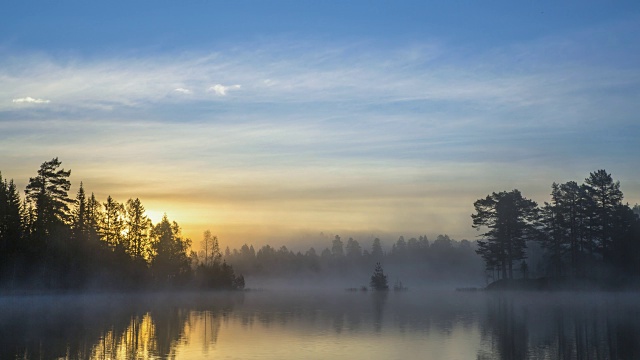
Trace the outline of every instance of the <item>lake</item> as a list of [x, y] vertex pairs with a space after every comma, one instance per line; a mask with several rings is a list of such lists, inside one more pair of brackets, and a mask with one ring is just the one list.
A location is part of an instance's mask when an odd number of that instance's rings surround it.
[[380, 293], [326, 289], [322, 291], [281, 290], [228, 293], [159, 293], [153, 294], [12, 296], [0, 298], [0, 359], [435, 359], [640, 359], [640, 307], [638, 293], [498, 293], [433, 290]]

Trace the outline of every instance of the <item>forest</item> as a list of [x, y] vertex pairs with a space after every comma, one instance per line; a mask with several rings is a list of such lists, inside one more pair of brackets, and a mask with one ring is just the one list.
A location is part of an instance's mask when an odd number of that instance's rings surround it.
[[345, 286], [366, 286], [369, 278], [378, 263], [383, 265], [385, 273], [389, 275], [390, 286], [400, 282], [411, 285], [438, 284], [472, 284], [482, 280], [482, 262], [475, 252], [476, 248], [475, 243], [467, 240], [456, 241], [447, 235], [440, 234], [432, 241], [424, 235], [407, 239], [403, 236], [389, 244], [377, 237], [369, 242], [360, 242], [350, 236], [345, 242], [340, 235], [336, 235], [319, 251], [312, 247], [305, 251], [294, 252], [283, 245], [278, 248], [266, 244], [256, 250], [253, 245], [243, 244], [240, 249], [225, 249], [223, 258], [243, 274], [265, 281], [269, 279], [286, 279], [298, 284], [310, 281], [315, 284], [321, 284], [324, 279], [334, 284], [341, 284]]
[[202, 260], [190, 253], [191, 240], [182, 236], [180, 226], [165, 215], [159, 223], [153, 224], [145, 214], [145, 209], [139, 199], [129, 199], [123, 204], [108, 196], [105, 202], [99, 202], [93, 194], [88, 195], [81, 182], [75, 200], [69, 197], [71, 171], [62, 169], [58, 157], [42, 164], [35, 177], [30, 178], [22, 199], [13, 180], [0, 180], [0, 289], [12, 291], [54, 290], [123, 290], [191, 288], [243, 289], [245, 280], [242, 275], [236, 276], [232, 267], [224, 262], [215, 247], [211, 246]]
[[424, 235], [389, 242], [376, 238], [365, 241], [333, 235], [321, 247], [295, 252], [284, 246], [265, 245], [259, 248], [245, 244], [238, 249], [222, 248], [217, 237], [208, 229], [197, 243], [183, 236], [179, 225], [165, 216], [155, 225], [145, 214], [145, 208], [138, 198], [119, 203], [110, 196], [103, 202], [98, 201], [93, 193], [88, 194], [81, 183], [74, 199], [69, 196], [71, 170], [62, 170], [60, 161], [55, 158], [42, 164], [35, 177], [30, 178], [22, 197], [13, 180], [0, 179], [0, 289], [5, 291], [124, 290], [157, 289], [244, 289], [246, 275], [258, 287], [274, 279], [287, 279], [289, 285], [321, 284], [324, 280], [347, 286], [364, 286], [374, 268], [382, 274], [381, 263], [392, 285], [454, 284], [458, 286], [486, 284], [502, 279], [544, 278], [605, 284], [615, 287], [632, 285], [640, 276], [640, 206], [624, 204], [620, 185], [604, 169], [593, 172], [582, 185], [572, 181], [562, 184], [552, 184], [550, 201], [540, 206], [516, 190], [493, 193], [475, 202], [471, 225], [479, 231], [478, 241], [456, 240], [442, 234], [431, 240]]
[[475, 212], [472, 216], [474, 228], [485, 231], [481, 233], [477, 251], [484, 261], [488, 275], [493, 280], [502, 279], [529, 278], [531, 270], [529, 263], [534, 264], [534, 275], [550, 279], [561, 280], [570, 285], [589, 284], [607, 288], [616, 288], [637, 285], [640, 274], [640, 205], [631, 206], [624, 204], [619, 181], [614, 181], [611, 175], [604, 170], [597, 170], [589, 175], [581, 185], [574, 181], [552, 184], [550, 201], [540, 206], [535, 202], [525, 197], [517, 190], [493, 193], [474, 203]]

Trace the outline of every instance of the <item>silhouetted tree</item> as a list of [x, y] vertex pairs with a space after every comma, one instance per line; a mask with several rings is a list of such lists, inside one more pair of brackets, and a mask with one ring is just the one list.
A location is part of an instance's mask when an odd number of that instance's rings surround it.
[[87, 204], [86, 195], [83, 187], [83, 183], [81, 181], [76, 197], [74, 210], [72, 212], [73, 235], [77, 242], [85, 241], [88, 235], [87, 212]]
[[339, 235], [336, 235], [333, 241], [332, 242], [331, 253], [334, 258], [340, 258], [344, 257], [344, 252], [343, 243]]
[[37, 173], [37, 176], [30, 179], [25, 191], [26, 197], [34, 207], [35, 215], [34, 227], [33, 232], [42, 240], [52, 233], [56, 227], [66, 225], [69, 219], [69, 205], [74, 201], [68, 198], [68, 193], [70, 186], [70, 182], [67, 178], [72, 174], [70, 170], [59, 169], [61, 163], [57, 157], [51, 160], [43, 163]]
[[375, 238], [373, 241], [372, 246], [371, 256], [374, 260], [378, 261], [382, 259], [383, 257], [383, 252], [381, 244], [381, 240], [379, 238]]
[[125, 219], [126, 237], [127, 253], [134, 259], [141, 261], [145, 261], [150, 258], [151, 246], [149, 234], [152, 224], [150, 219], [145, 214], [145, 209], [140, 200], [138, 198], [134, 199], [129, 199], [124, 208], [126, 216]]
[[116, 201], [110, 196], [108, 196], [107, 201], [103, 203], [104, 211], [99, 219], [99, 229], [102, 240], [105, 241], [108, 246], [115, 250], [116, 248], [123, 251], [127, 248], [124, 243], [124, 238], [123, 234], [124, 226], [124, 206]]
[[540, 240], [542, 247], [548, 250], [554, 275], [563, 275], [563, 266], [567, 263], [566, 258], [568, 257], [573, 276], [577, 276], [582, 273], [584, 259], [587, 253], [592, 255], [594, 247], [592, 227], [594, 212], [594, 203], [589, 195], [585, 186], [579, 186], [574, 180], [560, 185], [552, 183], [551, 202], [544, 205], [541, 212], [541, 220], [543, 228]]
[[355, 260], [359, 259], [362, 255], [362, 250], [358, 242], [352, 238], [350, 237], [347, 242], [346, 247], [346, 255], [349, 259], [354, 260]]
[[544, 230], [540, 240], [542, 245], [549, 253], [553, 271], [555, 275], [562, 275], [563, 257], [568, 249], [567, 222], [566, 215], [563, 211], [562, 204], [562, 195], [560, 191], [560, 187], [555, 181], [552, 185], [551, 203], [545, 202], [541, 210], [541, 222], [544, 226]]
[[415, 260], [419, 259], [425, 255], [429, 247], [427, 240], [426, 242], [426, 237], [420, 236], [418, 240], [414, 237], [410, 238], [407, 242], [407, 250], [409, 257]]
[[102, 216], [101, 206], [95, 196], [93, 192], [87, 201], [86, 208], [86, 217], [87, 235], [89, 243], [96, 244], [99, 240], [99, 226]]
[[22, 228], [23, 228], [21, 215], [22, 209], [20, 197], [13, 180], [7, 181], [3, 179], [0, 173], [0, 282], [3, 280], [10, 280], [10, 285], [12, 285], [15, 278], [18, 265], [25, 249], [22, 245]]
[[30, 239], [32, 238], [34, 225], [35, 221], [35, 212], [32, 203], [25, 197], [22, 202], [20, 217], [21, 217], [22, 230], [23, 238]]
[[615, 210], [615, 214], [612, 232], [612, 240], [609, 251], [609, 257], [608, 261], [618, 270], [618, 274], [614, 277], [614, 281], [622, 281], [623, 277], [640, 276], [640, 220], [630, 207], [623, 205], [619, 205]]
[[241, 274], [235, 278], [234, 283], [234, 288], [238, 290], [240, 290], [244, 289], [245, 285], [245, 280], [243, 275]]
[[190, 240], [182, 237], [180, 227], [175, 221], [171, 223], [165, 214], [160, 222], [154, 226], [152, 232], [154, 256], [152, 260], [151, 265], [154, 277], [160, 284], [179, 284], [181, 279], [188, 275], [190, 268], [189, 258], [186, 252], [190, 245]]
[[[129, 199], [124, 207], [110, 196], [104, 204], [99, 203], [93, 192], [88, 199], [82, 182], [79, 187], [75, 201], [68, 198], [70, 171], [60, 169], [61, 162], [55, 158], [42, 164], [36, 177], [31, 178], [25, 190], [26, 195], [22, 201], [13, 181], [8, 182], [0, 176], [0, 289], [14, 288], [13, 283], [22, 280], [26, 282], [16, 285], [36, 288], [65, 289], [93, 286], [118, 289], [143, 287], [153, 277], [158, 285], [184, 285], [195, 284], [190, 267], [190, 258], [186, 256], [191, 241], [182, 237], [178, 223], [170, 223], [166, 217], [150, 232], [151, 224], [139, 199]], [[214, 280], [211, 287], [238, 288], [244, 286], [244, 277], [235, 277], [231, 264], [221, 263], [219, 247], [216, 240], [212, 247], [212, 268], [208, 269]], [[286, 251], [287, 261], [293, 256], [293, 252]], [[246, 251], [256, 257], [252, 247]]]
[[402, 259], [406, 258], [407, 254], [407, 244], [404, 238], [404, 236], [400, 236], [398, 240], [396, 242], [392, 247], [391, 254], [396, 257], [400, 259]]
[[50, 161], [44, 162], [38, 171], [37, 176], [30, 179], [25, 190], [26, 198], [32, 210], [29, 215], [30, 228], [29, 235], [29, 248], [28, 255], [30, 272], [36, 277], [42, 286], [51, 287], [62, 287], [69, 272], [69, 265], [73, 256], [69, 250], [70, 226], [70, 212], [69, 205], [74, 202], [68, 196], [70, 185], [68, 178], [71, 172], [70, 170], [59, 169], [61, 162], [55, 158]]
[[211, 265], [215, 263], [219, 263], [222, 257], [217, 236], [213, 236], [210, 230], [206, 230], [203, 235], [203, 239], [201, 242], [201, 248], [203, 260], [205, 265]]
[[319, 263], [320, 258], [317, 254], [315, 249], [312, 246], [305, 254], [307, 265], [309, 269], [315, 272], [319, 271], [320, 269], [320, 261]]
[[5, 179], [4, 189], [5, 187], [5, 208], [3, 212], [2, 229], [2, 236], [6, 239], [8, 247], [7, 250], [10, 252], [15, 252], [20, 251], [21, 247], [20, 243], [22, 236], [22, 220], [21, 216], [22, 210], [22, 204], [19, 193], [13, 179], [12, 179], [7, 183]]
[[595, 219], [593, 230], [596, 235], [596, 250], [601, 253], [605, 261], [609, 261], [611, 244], [613, 240], [613, 234], [619, 212], [617, 211], [622, 204], [623, 195], [621, 191], [619, 182], [614, 182], [610, 174], [603, 170], [599, 170], [592, 173], [585, 180], [587, 187], [587, 191], [593, 200]]
[[382, 291], [383, 290], [388, 290], [388, 285], [387, 278], [383, 271], [381, 264], [378, 262], [375, 267], [373, 275], [371, 276], [370, 285], [374, 290]]
[[452, 241], [450, 237], [448, 235], [444, 234], [439, 234], [436, 239], [432, 245], [431, 248], [435, 250], [436, 249], [448, 249], [452, 248]]
[[513, 262], [526, 258], [526, 241], [533, 238], [538, 215], [537, 206], [534, 201], [524, 198], [518, 190], [507, 192], [493, 193], [485, 198], [477, 200], [474, 204], [476, 211], [472, 216], [474, 228], [479, 229], [483, 227], [489, 229], [481, 235], [483, 239], [478, 241], [479, 249], [475, 251], [483, 257], [488, 269], [498, 265], [502, 272], [503, 278], [513, 278]]
[[326, 261], [331, 258], [332, 255], [330, 250], [327, 248], [325, 248], [321, 253], [320, 257], [325, 261]]

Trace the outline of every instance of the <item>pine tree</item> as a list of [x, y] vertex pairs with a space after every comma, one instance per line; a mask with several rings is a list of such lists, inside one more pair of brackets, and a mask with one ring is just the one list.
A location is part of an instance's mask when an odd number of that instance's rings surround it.
[[534, 201], [524, 198], [518, 190], [507, 192], [493, 193], [485, 198], [477, 200], [474, 204], [476, 211], [472, 216], [474, 229], [487, 228], [487, 232], [482, 234], [483, 240], [479, 240], [477, 253], [484, 259], [488, 269], [492, 269], [496, 266], [500, 267], [504, 278], [513, 278], [513, 262], [525, 259], [526, 240], [535, 238], [535, 232], [538, 219], [538, 212], [537, 205]]
[[99, 222], [99, 229], [102, 240], [106, 242], [107, 245], [113, 249], [125, 250], [126, 248], [123, 235], [124, 226], [123, 215], [124, 209], [123, 205], [114, 200], [111, 196], [108, 196], [107, 200], [104, 204], [103, 202], [104, 212]]
[[373, 259], [377, 260], [381, 260], [383, 257], [383, 252], [381, 244], [381, 240], [378, 238], [373, 239], [371, 255]]
[[562, 275], [563, 263], [563, 259], [568, 247], [568, 233], [565, 212], [564, 214], [562, 195], [559, 185], [555, 181], [552, 185], [551, 203], [545, 202], [541, 210], [541, 222], [544, 227], [543, 233], [539, 239], [541, 244], [549, 253], [553, 271], [557, 277]]
[[336, 235], [332, 243], [331, 253], [334, 258], [340, 258], [344, 257], [344, 250], [343, 243], [341, 240], [340, 236]]
[[190, 267], [189, 258], [187, 254], [191, 241], [182, 237], [179, 225], [175, 222], [171, 223], [165, 214], [160, 222], [154, 226], [152, 232], [154, 256], [151, 263], [151, 267], [155, 278], [160, 284], [170, 284], [175, 283], [175, 279], [179, 278], [188, 274]]
[[357, 241], [350, 237], [347, 242], [346, 247], [346, 255], [349, 259], [354, 260], [360, 259], [362, 255], [362, 251], [361, 247]]
[[621, 191], [619, 182], [614, 182], [610, 174], [603, 170], [599, 170], [592, 173], [585, 180], [587, 191], [593, 201], [594, 225], [593, 230], [596, 240], [596, 250], [601, 253], [606, 262], [609, 260], [611, 243], [613, 239], [614, 228], [618, 219], [619, 212], [616, 211], [622, 204], [623, 195]]
[[585, 186], [578, 185], [575, 181], [570, 181], [560, 185], [555, 185], [552, 195], [553, 204], [558, 219], [557, 224], [558, 228], [556, 231], [561, 238], [563, 257], [568, 254], [570, 268], [573, 276], [581, 276], [583, 269], [583, 260], [587, 252], [591, 252], [594, 247], [590, 233], [590, 219], [593, 218], [593, 201], [587, 192]]
[[98, 243], [99, 239], [99, 228], [101, 220], [103, 216], [100, 203], [97, 200], [93, 192], [87, 201], [86, 208], [86, 215], [87, 237], [89, 243], [94, 244]]
[[373, 289], [379, 291], [388, 290], [388, 285], [387, 278], [383, 271], [381, 264], [378, 262], [375, 267], [373, 275], [371, 276], [370, 285]]
[[87, 204], [86, 195], [83, 187], [83, 183], [81, 181], [79, 189], [77, 193], [75, 202], [76, 204], [72, 214], [73, 224], [73, 235], [76, 241], [85, 242], [88, 234], [87, 215]]
[[52, 233], [56, 227], [67, 224], [69, 219], [69, 205], [74, 201], [68, 198], [68, 193], [70, 186], [69, 178], [71, 170], [58, 169], [62, 164], [56, 157], [50, 161], [44, 162], [38, 171], [36, 177], [30, 179], [25, 191], [26, 197], [33, 206], [35, 212], [34, 233], [42, 240]]
[[6, 186], [6, 195], [7, 203], [5, 217], [5, 235], [8, 241], [8, 251], [15, 254], [23, 248], [21, 241], [23, 240], [22, 231], [23, 226], [22, 221], [22, 201], [16, 186], [12, 178]]
[[152, 225], [150, 220], [145, 214], [145, 209], [140, 200], [137, 198], [128, 200], [125, 207], [126, 217], [125, 223], [127, 232], [127, 251], [133, 259], [143, 260], [147, 259], [151, 250], [151, 246], [149, 236], [149, 232]]
[[6, 252], [8, 238], [6, 232], [7, 218], [8, 204], [7, 189], [5, 181], [3, 179], [0, 171], [0, 259], [2, 259]]

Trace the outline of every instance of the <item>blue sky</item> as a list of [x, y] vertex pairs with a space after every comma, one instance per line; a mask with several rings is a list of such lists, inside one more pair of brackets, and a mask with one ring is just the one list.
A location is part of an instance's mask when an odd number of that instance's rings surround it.
[[196, 240], [207, 227], [231, 244], [291, 241], [318, 233], [360, 236], [365, 245], [371, 235], [386, 237], [448, 234], [457, 239], [475, 237], [470, 221], [474, 200], [494, 191], [517, 189], [540, 203], [548, 199], [551, 182], [582, 181], [592, 171], [604, 168], [621, 182], [626, 202], [640, 203], [640, 119], [640, 6], [633, 2], [554, 2], [460, 1], [443, 3], [374, 1], [183, 1], [57, 1], [3, 3], [0, 23], [0, 171], [23, 186], [41, 163], [57, 155], [72, 172], [73, 192], [81, 181], [103, 201], [108, 194], [121, 201], [138, 196], [156, 219], [164, 211]]

